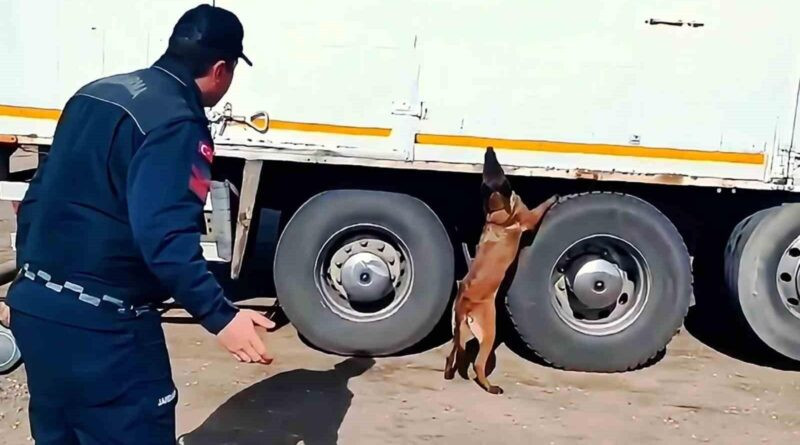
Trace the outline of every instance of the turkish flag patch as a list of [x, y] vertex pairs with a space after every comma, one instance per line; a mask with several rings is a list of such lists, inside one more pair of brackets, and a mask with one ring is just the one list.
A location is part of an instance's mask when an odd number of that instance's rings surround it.
[[189, 181], [189, 189], [203, 202], [205, 202], [210, 188], [210, 175], [206, 174], [203, 170], [192, 164], [191, 175]]
[[202, 157], [207, 160], [209, 164], [213, 162], [214, 150], [209, 142], [200, 140], [198, 147], [198, 150]]

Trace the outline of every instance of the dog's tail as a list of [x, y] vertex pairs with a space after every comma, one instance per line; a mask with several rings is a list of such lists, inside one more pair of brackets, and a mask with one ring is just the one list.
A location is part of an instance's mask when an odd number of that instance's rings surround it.
[[487, 147], [484, 158], [483, 173], [483, 186], [490, 195], [493, 192], [498, 192], [507, 198], [511, 198], [512, 188], [495, 154], [493, 147]]

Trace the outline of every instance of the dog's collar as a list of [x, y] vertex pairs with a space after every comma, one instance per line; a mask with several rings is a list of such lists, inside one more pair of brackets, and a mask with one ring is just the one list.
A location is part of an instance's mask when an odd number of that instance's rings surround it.
[[[509, 221], [514, 217], [518, 210], [518, 205], [520, 201], [520, 197], [516, 193], [512, 191], [512, 193], [509, 204], [511, 204], [507, 212], [505, 208], [492, 211], [487, 214], [487, 222], [499, 225], [508, 225]], [[501, 216], [500, 213], [507, 215], [502, 220], [497, 218]]]

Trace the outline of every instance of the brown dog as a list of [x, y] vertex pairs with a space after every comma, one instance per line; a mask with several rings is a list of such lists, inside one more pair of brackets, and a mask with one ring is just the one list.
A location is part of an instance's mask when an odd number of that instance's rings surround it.
[[474, 368], [479, 385], [491, 394], [502, 394], [502, 389], [489, 383], [486, 374], [486, 365], [494, 346], [496, 334], [496, 314], [495, 299], [499, 288], [505, 277], [508, 268], [516, 258], [523, 233], [537, 228], [546, 211], [556, 202], [557, 197], [552, 197], [532, 210], [528, 209], [512, 189], [497, 159], [492, 147], [488, 147], [485, 156], [481, 189], [486, 218], [475, 256], [464, 279], [458, 283], [458, 291], [454, 306], [454, 331], [453, 348], [446, 361], [444, 373], [445, 379], [452, 379], [457, 368], [466, 357], [465, 348], [471, 332], [479, 343], [479, 351], [474, 363]]

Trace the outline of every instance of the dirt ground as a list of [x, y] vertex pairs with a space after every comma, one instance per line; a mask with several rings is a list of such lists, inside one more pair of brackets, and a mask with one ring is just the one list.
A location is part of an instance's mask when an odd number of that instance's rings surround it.
[[[648, 368], [620, 374], [594, 374], [560, 371], [529, 361], [502, 345], [498, 350], [498, 363], [491, 380], [506, 390], [502, 397], [483, 393], [471, 380], [443, 381], [442, 370], [447, 344], [413, 355], [372, 360], [343, 358], [318, 352], [302, 343], [290, 325], [268, 336], [268, 343], [278, 358], [271, 367], [235, 363], [199, 326], [170, 312], [170, 320], [164, 324], [171, 354], [174, 379], [179, 389], [178, 434], [187, 434], [186, 445], [325, 444], [410, 444], [421, 443], [454, 444], [682, 444], [705, 443], [728, 444], [788, 444], [800, 441], [800, 366], [776, 369], [771, 361], [758, 359], [740, 344], [721, 348], [706, 333], [716, 331], [715, 320], [705, 329], [684, 329], [670, 344], [665, 356]], [[27, 414], [27, 391], [24, 366], [0, 378], [0, 444], [22, 444], [31, 442]], [[7, 234], [14, 221], [8, 203], [0, 203], [0, 261], [9, 257]]]
[[[174, 378], [179, 389], [178, 433], [188, 433], [183, 443], [191, 445], [256, 444], [402, 444], [425, 443], [460, 444], [605, 444], [650, 443], [788, 444], [800, 441], [800, 380], [797, 372], [746, 363], [714, 351], [683, 331], [673, 340], [665, 357], [651, 367], [622, 374], [594, 374], [560, 371], [527, 361], [503, 346], [498, 349], [498, 364], [492, 380], [507, 391], [502, 397], [485, 394], [470, 380], [443, 381], [441, 373], [447, 344], [419, 354], [374, 360], [341, 358], [313, 350], [300, 341], [290, 325], [268, 336], [269, 344], [278, 360], [270, 367], [234, 363], [197, 324], [170, 322], [165, 324], [171, 354]], [[0, 442], [19, 445], [29, 440], [24, 367], [0, 379]]]

